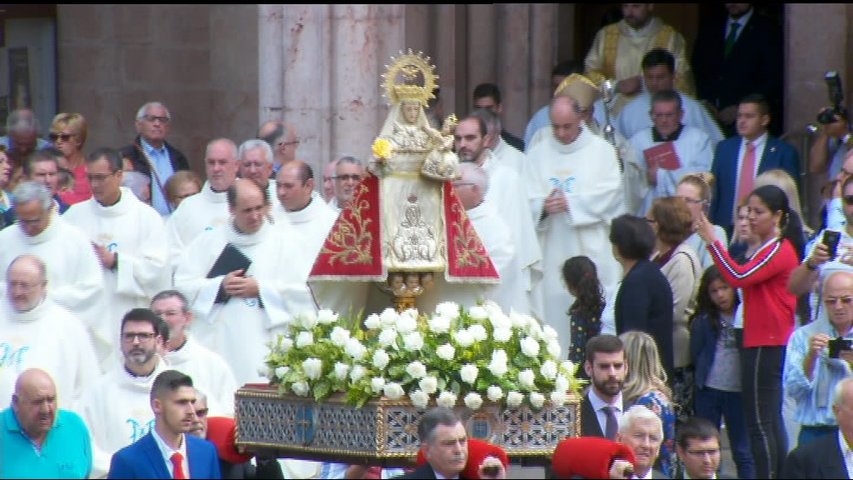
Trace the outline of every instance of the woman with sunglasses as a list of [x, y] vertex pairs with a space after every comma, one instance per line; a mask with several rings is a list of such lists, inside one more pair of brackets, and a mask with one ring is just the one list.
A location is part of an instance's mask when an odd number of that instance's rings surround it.
[[74, 188], [60, 192], [60, 199], [65, 203], [70, 205], [84, 201], [92, 196], [91, 187], [87, 177], [85, 161], [85, 156], [82, 151], [87, 135], [87, 126], [85, 118], [80, 113], [59, 113], [53, 119], [50, 130], [49, 138], [56, 148], [61, 151], [67, 160], [68, 168], [73, 174]]
[[743, 409], [755, 465], [757, 478], [778, 478], [787, 452], [787, 438], [782, 417], [782, 374], [786, 345], [795, 325], [796, 296], [787, 290], [787, 283], [792, 271], [798, 266], [802, 255], [802, 234], [800, 218], [790, 208], [786, 194], [778, 186], [766, 185], [752, 191], [747, 201], [750, 211], [749, 218], [753, 233], [761, 239], [761, 246], [747, 263], [742, 266], [733, 260], [726, 250], [725, 245], [716, 238], [712, 224], [703, 214], [697, 222], [697, 231], [706, 243], [714, 261], [728, 284], [743, 291], [743, 317], [741, 367]]

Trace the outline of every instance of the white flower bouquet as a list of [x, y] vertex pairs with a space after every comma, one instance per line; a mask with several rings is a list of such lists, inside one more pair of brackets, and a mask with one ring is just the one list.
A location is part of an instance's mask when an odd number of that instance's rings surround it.
[[350, 405], [361, 406], [373, 398], [385, 397], [394, 400], [406, 397], [418, 408], [426, 408], [431, 401], [442, 406], [453, 407], [460, 399], [469, 409], [478, 410], [485, 401], [502, 402], [512, 408], [526, 402], [537, 410], [549, 400], [555, 405], [564, 405], [569, 395], [578, 393], [584, 381], [574, 378], [575, 367], [570, 361], [559, 361], [561, 354], [556, 332], [549, 326], [542, 327], [536, 319], [513, 312], [507, 315], [494, 303], [489, 302], [466, 311], [452, 302], [439, 304], [432, 316], [422, 315], [414, 309], [399, 313], [390, 308], [379, 314], [371, 314], [359, 325], [328, 310], [299, 316], [289, 325], [287, 332], [276, 339], [267, 358], [268, 376], [281, 392], [314, 397], [318, 402], [337, 392], [344, 393]]

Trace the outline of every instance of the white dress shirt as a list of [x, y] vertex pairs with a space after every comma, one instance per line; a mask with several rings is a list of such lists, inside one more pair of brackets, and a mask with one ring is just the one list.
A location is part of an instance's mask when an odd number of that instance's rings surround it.
[[179, 449], [176, 450], [167, 445], [165, 441], [160, 437], [156, 431], [156, 428], [152, 428], [151, 433], [164, 459], [166, 467], [169, 472], [170, 478], [174, 478], [174, 467], [171, 460], [172, 455], [177, 452], [181, 454], [182, 458], [182, 467], [184, 474], [187, 479], [191, 478], [188, 463], [185, 433], [181, 435], [181, 440]]
[[594, 388], [590, 388], [588, 394], [592, 406], [601, 429], [601, 432], [606, 434], [606, 427], [607, 415], [602, 409], [607, 406], [613, 407], [617, 422], [620, 420], [623, 413], [623, 401], [622, 394], [620, 391], [612, 404], [606, 402], [597, 395]]

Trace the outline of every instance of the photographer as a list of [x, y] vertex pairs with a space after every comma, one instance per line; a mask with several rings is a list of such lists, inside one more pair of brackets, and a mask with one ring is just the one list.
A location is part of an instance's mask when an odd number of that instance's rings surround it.
[[796, 402], [795, 420], [802, 425], [797, 443], [801, 445], [827, 434], [835, 434], [837, 423], [832, 410], [832, 396], [836, 384], [851, 374], [853, 331], [853, 271], [834, 271], [828, 275], [823, 284], [820, 309], [816, 321], [795, 330], [788, 341], [784, 372], [784, 389]]
[[[844, 165], [853, 143], [848, 112], [844, 105], [844, 95], [840, 77], [836, 71], [830, 71], [824, 76], [831, 106], [821, 109], [817, 117], [818, 126], [807, 127], [818, 134], [812, 139], [812, 144], [809, 150], [809, 172], [813, 174], [827, 174], [827, 181], [831, 182], [837, 178], [841, 183], [848, 174]], [[833, 208], [833, 202], [837, 203], [838, 190], [834, 189], [830, 204], [827, 208], [826, 226], [832, 228], [829, 211]]]

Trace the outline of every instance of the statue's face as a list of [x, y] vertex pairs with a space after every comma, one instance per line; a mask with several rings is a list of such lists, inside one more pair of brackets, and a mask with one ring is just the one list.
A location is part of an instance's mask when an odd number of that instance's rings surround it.
[[416, 102], [407, 101], [402, 103], [402, 111], [404, 119], [411, 124], [415, 124], [420, 114], [420, 104]]

